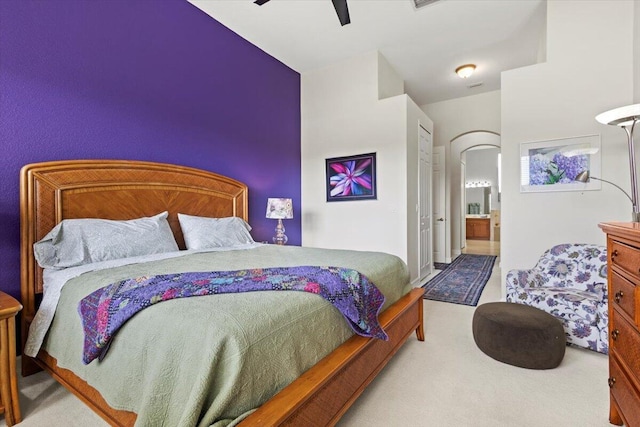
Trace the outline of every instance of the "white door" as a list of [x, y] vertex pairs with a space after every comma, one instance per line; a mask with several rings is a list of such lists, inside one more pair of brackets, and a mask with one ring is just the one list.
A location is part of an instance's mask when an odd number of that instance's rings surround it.
[[431, 159], [431, 152], [432, 142], [430, 133], [420, 125], [419, 132], [419, 184], [420, 242], [420, 269], [419, 273], [420, 279], [423, 279], [432, 273], [432, 218], [431, 213], [432, 209], [431, 204], [432, 189], [431, 178], [432, 174]]
[[446, 263], [446, 220], [445, 216], [446, 210], [446, 172], [445, 167], [446, 163], [444, 146], [433, 147], [432, 165], [433, 167], [433, 183], [432, 187], [433, 191], [433, 210], [434, 228], [433, 233], [434, 237], [433, 244], [433, 262]]
[[466, 189], [465, 182], [466, 184], [466, 166], [465, 162], [461, 162], [460, 190], [460, 198], [461, 202], [460, 211], [461, 212], [460, 219], [460, 248], [463, 249], [466, 247]]

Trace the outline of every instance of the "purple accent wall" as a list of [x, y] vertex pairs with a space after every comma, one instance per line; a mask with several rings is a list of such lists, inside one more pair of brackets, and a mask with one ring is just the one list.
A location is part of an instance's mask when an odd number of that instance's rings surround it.
[[235, 34], [185, 0], [127, 0], [57, 1], [1, 0], [0, 5], [0, 145], [2, 160], [0, 172], [0, 289], [16, 297], [20, 296], [19, 227], [19, 170], [24, 164], [49, 160], [91, 158], [131, 159], [172, 163], [210, 170], [245, 182], [249, 186], [251, 232], [257, 241], [271, 239], [276, 222], [265, 218], [267, 197], [293, 197], [296, 219], [285, 221], [290, 244], [300, 244], [300, 75]]

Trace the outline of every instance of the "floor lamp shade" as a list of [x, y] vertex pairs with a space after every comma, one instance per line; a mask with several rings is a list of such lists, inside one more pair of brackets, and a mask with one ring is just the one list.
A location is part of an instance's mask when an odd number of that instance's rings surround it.
[[640, 104], [633, 104], [604, 112], [596, 116], [596, 120], [602, 124], [618, 126], [624, 129], [627, 135], [628, 148], [629, 154], [630, 177], [631, 183], [631, 193], [630, 197], [632, 202], [632, 221], [636, 222], [640, 222], [640, 212], [638, 204], [638, 199], [637, 176], [635, 162], [635, 152], [633, 136], [636, 123], [640, 120]]

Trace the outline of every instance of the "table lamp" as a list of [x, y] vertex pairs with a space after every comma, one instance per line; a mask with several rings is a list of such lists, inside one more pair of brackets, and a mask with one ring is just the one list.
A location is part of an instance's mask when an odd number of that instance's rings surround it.
[[633, 134], [635, 125], [640, 119], [640, 104], [633, 104], [604, 112], [596, 116], [596, 120], [602, 124], [619, 126], [625, 130], [627, 136], [629, 155], [629, 159], [631, 186], [632, 218], [632, 222], [640, 222], [640, 212], [638, 204], [638, 194]]
[[275, 244], [282, 245], [287, 243], [288, 239], [285, 233], [285, 228], [283, 225], [282, 219], [293, 219], [293, 214], [292, 199], [288, 198], [268, 198], [266, 214], [266, 218], [271, 219], [278, 219], [278, 223], [275, 230], [277, 234], [272, 239]]

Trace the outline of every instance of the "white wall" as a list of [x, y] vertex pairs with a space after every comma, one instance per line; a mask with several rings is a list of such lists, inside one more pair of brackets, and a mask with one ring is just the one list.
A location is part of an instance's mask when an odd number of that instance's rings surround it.
[[[406, 157], [405, 130], [405, 104], [401, 98], [389, 98], [378, 102], [378, 52], [372, 52], [329, 67], [301, 74], [302, 168], [302, 245], [341, 249], [372, 250], [382, 250], [399, 255], [406, 260], [406, 235], [397, 231], [406, 229], [406, 193], [394, 190], [398, 188], [406, 188], [406, 178], [404, 174], [395, 173], [397, 165], [402, 165]], [[362, 154], [370, 152], [377, 152], [377, 200], [334, 202], [327, 202], [325, 188], [325, 158]]]
[[501, 261], [503, 279], [511, 268], [531, 268], [544, 250], [557, 243], [570, 242], [587, 242], [605, 244], [605, 237], [596, 224], [605, 221], [629, 221], [631, 208], [630, 203], [618, 189], [603, 183], [601, 191], [537, 193], [519, 193], [519, 143], [594, 134], [602, 134], [602, 178], [616, 182], [624, 188], [629, 189], [629, 177], [626, 138], [622, 130], [597, 123], [594, 118], [599, 112], [633, 103], [633, 1], [549, 1], [547, 5], [547, 63], [504, 72], [502, 76], [502, 149], [503, 177]]
[[[408, 179], [417, 180], [417, 159], [418, 123], [425, 121], [431, 131], [432, 125], [423, 112], [402, 92], [404, 84], [386, 60], [376, 51], [321, 69], [303, 73], [301, 77], [302, 143], [302, 244], [306, 246], [346, 249], [382, 251], [397, 255], [410, 264], [413, 276], [415, 269], [413, 259], [415, 252], [407, 249], [418, 236], [409, 236], [408, 230], [414, 230], [414, 214], [409, 215], [408, 206], [415, 202], [415, 195], [409, 190]], [[325, 158], [361, 154], [375, 151], [377, 155], [377, 200], [340, 202], [327, 202], [325, 188]], [[408, 159], [415, 160], [415, 164], [408, 164]]]
[[378, 82], [378, 99], [383, 99], [404, 94], [404, 82], [393, 68], [383, 56], [378, 52], [377, 70], [378, 72], [377, 84]]
[[458, 137], [469, 132], [478, 131], [488, 131], [499, 135], [501, 127], [501, 99], [500, 90], [477, 95], [434, 103], [420, 106], [434, 122], [434, 146], [444, 146], [446, 153], [446, 173], [447, 177], [446, 188], [447, 199], [446, 204], [446, 238], [445, 257], [449, 262], [452, 257], [460, 253], [461, 248], [460, 243], [461, 237], [460, 223], [463, 212], [461, 205], [462, 198], [460, 176], [460, 152], [474, 144], [452, 150], [452, 141]]

